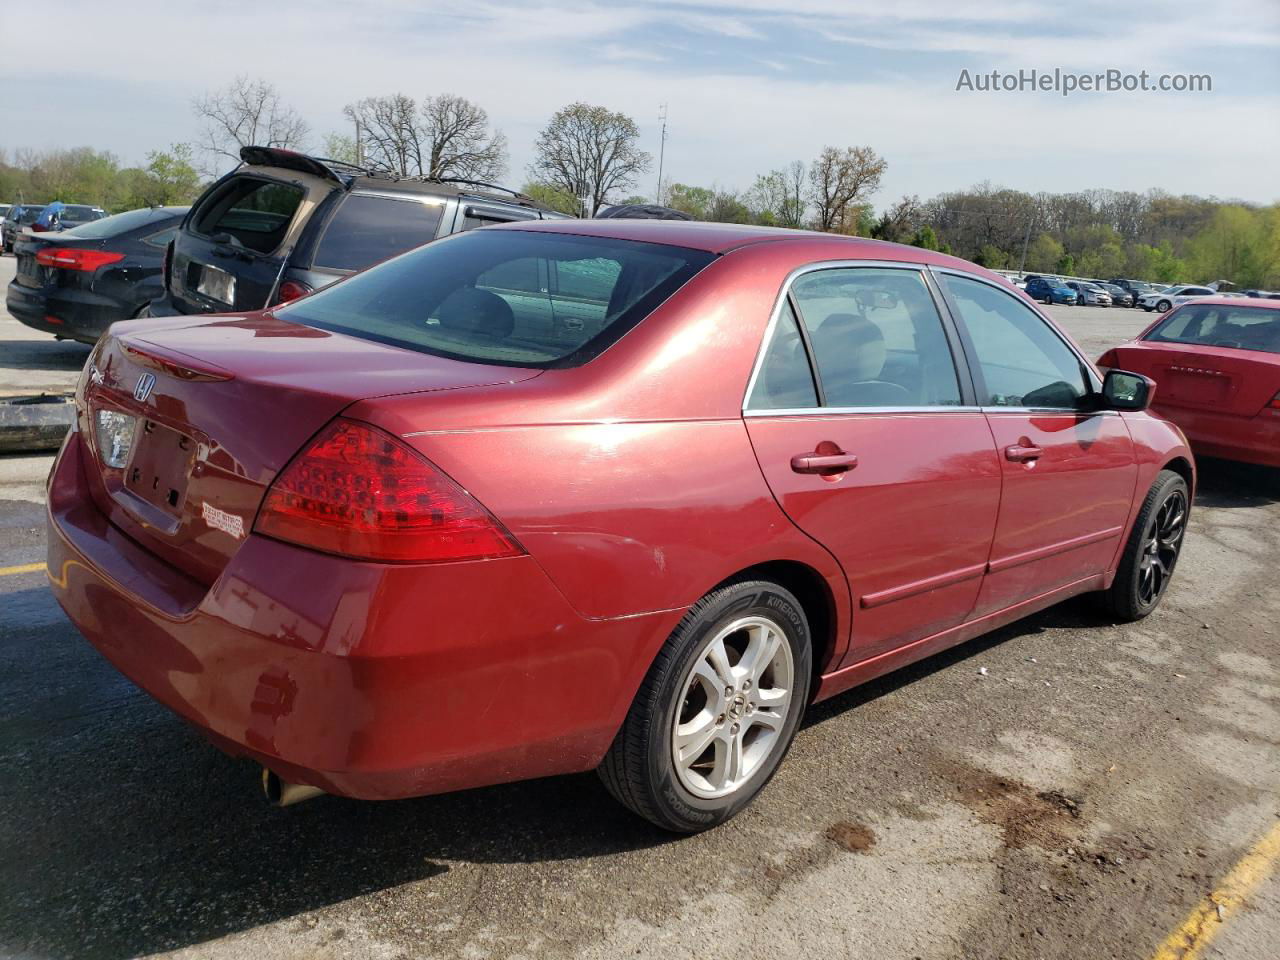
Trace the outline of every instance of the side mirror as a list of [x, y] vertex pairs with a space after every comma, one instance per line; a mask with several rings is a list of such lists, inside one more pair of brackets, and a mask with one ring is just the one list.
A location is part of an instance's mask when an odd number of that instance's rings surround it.
[[1111, 370], [1105, 375], [1102, 393], [1105, 409], [1132, 411], [1142, 411], [1148, 409], [1154, 399], [1156, 382], [1142, 375], [1118, 370]]

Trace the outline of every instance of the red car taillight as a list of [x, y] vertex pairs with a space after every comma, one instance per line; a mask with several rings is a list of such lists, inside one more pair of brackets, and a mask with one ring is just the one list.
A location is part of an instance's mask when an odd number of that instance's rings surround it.
[[317, 550], [366, 560], [426, 563], [522, 556], [524, 549], [487, 510], [456, 483], [406, 444], [377, 428], [341, 418], [329, 425], [286, 467], [269, 490], [254, 527], [257, 533]]
[[1274, 396], [1267, 406], [1272, 409], [1280, 410], [1280, 393], [1277, 393], [1275, 397]]
[[118, 262], [124, 259], [125, 254], [101, 251], [54, 247], [41, 250], [36, 254], [36, 262], [43, 266], [90, 272], [95, 271], [103, 266]]
[[305, 296], [314, 291], [309, 285], [296, 281], [288, 280], [281, 283], [278, 289], [273, 305], [277, 305], [289, 302]]

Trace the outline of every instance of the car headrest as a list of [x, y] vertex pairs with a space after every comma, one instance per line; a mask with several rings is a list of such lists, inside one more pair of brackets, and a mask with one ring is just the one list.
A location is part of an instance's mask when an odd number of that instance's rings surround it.
[[828, 368], [849, 381], [869, 381], [879, 379], [887, 358], [887, 349], [883, 332], [879, 326], [861, 315], [849, 313], [836, 313], [828, 316], [817, 330], [819, 362], [824, 370]]
[[451, 294], [441, 303], [437, 313], [441, 326], [451, 330], [477, 333], [496, 339], [505, 339], [514, 331], [514, 315], [511, 307], [502, 297], [492, 292], [471, 287], [464, 287]]

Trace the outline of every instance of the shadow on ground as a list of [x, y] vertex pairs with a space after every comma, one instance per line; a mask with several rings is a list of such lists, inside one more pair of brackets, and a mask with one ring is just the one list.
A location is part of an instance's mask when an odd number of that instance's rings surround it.
[[1219, 508], [1256, 507], [1280, 501], [1280, 470], [1231, 461], [1208, 458], [1197, 458], [1198, 486], [1195, 501], [1197, 505]]
[[[373, 803], [324, 798], [281, 811], [264, 805], [256, 766], [227, 758], [118, 675], [61, 618], [45, 590], [31, 589], [0, 596], [0, 847], [0, 951], [59, 957], [119, 958], [195, 944], [360, 896], [446, 873], [449, 861], [515, 863], [597, 856], [672, 842], [670, 838], [614, 805], [593, 774], [534, 781], [418, 800]], [[1045, 628], [1099, 623], [1086, 605], [1066, 604], [922, 662], [813, 708], [807, 724], [823, 722], [1006, 640]]]

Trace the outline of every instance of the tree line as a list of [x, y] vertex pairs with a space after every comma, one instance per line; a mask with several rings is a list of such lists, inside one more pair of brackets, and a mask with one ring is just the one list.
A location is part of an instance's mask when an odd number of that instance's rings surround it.
[[[797, 160], [759, 175], [747, 189], [663, 182], [654, 197], [634, 193], [641, 176], [651, 172], [653, 157], [639, 146], [640, 130], [632, 117], [580, 101], [556, 110], [537, 136], [521, 190], [540, 203], [569, 214], [590, 216], [612, 202], [658, 202], [699, 220], [746, 223], [866, 236], [949, 252], [992, 268], [1149, 280], [1229, 280], [1243, 287], [1280, 287], [1280, 207], [1164, 193], [1100, 190], [1034, 194], [985, 183], [926, 199], [906, 195], [877, 213], [869, 201], [887, 171], [887, 161], [870, 146], [826, 146], [810, 161]], [[338, 161], [409, 176], [502, 182], [509, 173], [508, 141], [481, 106], [456, 94], [370, 96], [345, 105], [343, 113], [351, 127], [314, 138], [308, 124], [268, 81], [242, 76], [191, 101], [198, 132], [192, 141], [149, 153], [143, 166], [125, 166], [113, 154], [88, 148], [0, 153], [0, 200], [97, 202], [113, 212], [145, 205], [190, 203], [207, 182], [236, 163], [240, 146], [253, 144], [308, 150]]]

